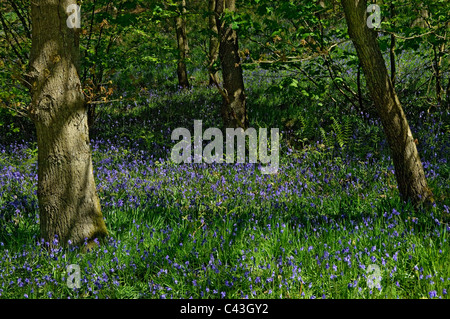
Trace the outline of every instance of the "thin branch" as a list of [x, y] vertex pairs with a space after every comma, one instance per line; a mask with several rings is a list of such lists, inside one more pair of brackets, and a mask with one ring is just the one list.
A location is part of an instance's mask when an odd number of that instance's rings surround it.
[[13, 0], [9, 0], [8, 2], [10, 3], [17, 15], [22, 23], [28, 38], [31, 39], [31, 33], [29, 28], [25, 20], [23, 13], [21, 13], [17, 6], [15, 1]]
[[[379, 32], [380, 32], [392, 35], [397, 38], [404, 40], [409, 40], [417, 38], [420, 38], [425, 36], [429, 34], [431, 34], [435, 32], [435, 30], [432, 30], [428, 32], [422, 34], [409, 37], [404, 37], [397, 34], [396, 33], [384, 30], [380, 30]], [[445, 37], [443, 37], [437, 34], [433, 34], [437, 37], [443, 39], [445, 39]]]
[[[297, 65], [294, 65], [294, 67], [300, 71], [303, 75], [307, 77], [309, 81], [310, 81], [319, 88], [321, 88], [319, 84], [304, 70]], [[337, 101], [331, 96], [330, 96], [333, 101], [337, 104]]]
[[[26, 63], [24, 58], [22, 56], [17, 50], [17, 49], [13, 43], [12, 42], [8, 34], [8, 31], [14, 36], [11, 32], [6, 23], [1, 12], [0, 13], [0, 21], [4, 29], [5, 37], [7, 41], [10, 45], [14, 52], [16, 56], [17, 57], [18, 57], [22, 64], [24, 64]], [[15, 42], [17, 43], [17, 39]], [[19, 47], [20, 49], [20, 44]]]

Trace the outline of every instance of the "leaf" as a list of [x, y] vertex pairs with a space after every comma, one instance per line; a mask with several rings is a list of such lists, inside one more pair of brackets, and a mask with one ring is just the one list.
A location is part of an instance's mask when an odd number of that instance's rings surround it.
[[298, 82], [299, 84], [298, 80], [294, 79], [292, 79], [291, 83], [289, 85], [290, 87], [294, 87], [297, 88], [298, 86]]
[[339, 84], [339, 83], [343, 83], [344, 82], [343, 78], [339, 77], [336, 77], [335, 80], [335, 82]]

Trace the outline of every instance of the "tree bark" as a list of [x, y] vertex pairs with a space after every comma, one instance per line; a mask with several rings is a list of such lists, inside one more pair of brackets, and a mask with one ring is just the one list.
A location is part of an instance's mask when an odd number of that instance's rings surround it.
[[398, 187], [401, 198], [405, 201], [410, 200], [416, 205], [426, 202], [433, 202], [432, 192], [428, 187], [423, 168], [409, 125], [388, 73], [382, 54], [377, 41], [376, 31], [369, 29], [366, 24], [367, 16], [367, 0], [342, 0], [349, 33], [355, 47], [365, 75], [369, 91], [377, 107], [392, 155]]
[[186, 29], [186, 16], [185, 18], [186, 10], [186, 1], [184, 0], [179, 1], [180, 6], [180, 10], [179, 14], [175, 18], [175, 25], [178, 47], [179, 54], [179, 58], [177, 66], [177, 71], [179, 86], [183, 89], [189, 88], [189, 82], [186, 65], [186, 61], [189, 49]]
[[231, 24], [227, 24], [222, 20], [224, 11], [233, 12], [236, 10], [235, 0], [216, 0], [216, 18], [220, 41], [219, 50], [219, 57], [221, 62], [223, 78], [223, 105], [221, 110], [224, 126], [228, 128], [236, 128], [240, 127], [244, 129], [248, 128], [248, 121], [246, 109], [246, 100], [241, 62], [239, 54], [238, 36], [236, 31], [232, 29]]
[[219, 83], [219, 78], [218, 71], [214, 69], [214, 63], [218, 60], [219, 56], [219, 46], [218, 31], [216, 19], [215, 14], [216, 0], [209, 0], [209, 28], [211, 32], [210, 38], [209, 49], [209, 64], [208, 68], [209, 74], [209, 85], [214, 85]]
[[82, 245], [86, 238], [89, 246], [94, 239], [106, 236], [107, 230], [103, 218], [94, 179], [87, 121], [87, 112], [79, 77], [80, 72], [79, 29], [68, 27], [66, 21], [69, 15], [66, 10], [69, 5], [76, 4], [75, 0], [36, 0], [31, 2], [32, 30], [32, 46], [30, 56], [29, 72], [31, 81], [31, 103], [29, 111], [36, 128], [38, 149], [38, 198], [40, 217], [40, 227], [41, 237], [51, 245], [56, 234], [60, 244], [66, 245], [69, 240], [75, 245]]

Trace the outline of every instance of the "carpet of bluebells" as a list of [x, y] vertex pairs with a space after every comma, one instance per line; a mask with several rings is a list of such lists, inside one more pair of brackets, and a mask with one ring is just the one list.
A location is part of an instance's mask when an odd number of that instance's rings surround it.
[[[193, 119], [204, 119], [204, 126], [220, 126], [217, 111], [220, 99], [214, 89], [194, 89], [169, 95], [159, 91], [143, 92], [135, 103], [122, 102], [114, 109], [106, 110], [98, 120], [91, 135], [95, 178], [110, 237], [102, 245], [82, 254], [77, 247], [61, 248], [56, 237], [53, 248], [48, 249], [49, 244], [39, 240], [39, 217], [36, 192], [37, 184], [36, 142], [33, 138], [0, 145], [0, 298], [407, 298], [447, 298], [450, 285], [450, 197], [449, 138], [448, 111], [410, 115], [410, 124], [416, 137], [429, 184], [435, 194], [436, 204], [426, 211], [416, 210], [409, 204], [400, 202], [392, 164], [379, 122], [372, 118], [355, 120], [350, 137], [343, 146], [327, 144], [320, 137], [304, 146], [295, 148], [284, 143], [280, 151], [280, 166], [277, 174], [262, 175], [258, 164], [175, 164], [170, 161], [171, 131], [177, 127], [193, 128]], [[254, 73], [248, 88], [249, 101], [261, 101], [258, 89], [267, 77]], [[69, 288], [67, 265], [80, 265], [81, 288]], [[249, 102], [252, 118], [264, 121], [264, 114], [255, 102]], [[176, 116], [187, 109], [193, 113], [188, 116]], [[380, 273], [368, 271], [369, 265], [375, 265]], [[405, 105], [416, 103], [412, 97]]]

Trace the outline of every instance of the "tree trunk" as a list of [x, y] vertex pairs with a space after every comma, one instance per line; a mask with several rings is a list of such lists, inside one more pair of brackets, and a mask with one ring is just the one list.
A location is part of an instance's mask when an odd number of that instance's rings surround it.
[[395, 173], [401, 198], [406, 201], [411, 200], [415, 205], [425, 202], [433, 201], [432, 193], [428, 187], [420, 158], [408, 123], [390, 78], [380, 49], [377, 40], [376, 31], [369, 29], [366, 24], [367, 16], [367, 0], [342, 0], [344, 10], [348, 27], [348, 31], [355, 47], [366, 77], [368, 88], [378, 110], [391, 152], [395, 169]]
[[209, 49], [209, 64], [208, 68], [209, 74], [209, 85], [214, 85], [219, 83], [219, 78], [218, 71], [214, 67], [214, 63], [218, 60], [219, 50], [219, 46], [218, 31], [215, 14], [216, 0], [209, 0], [209, 28], [211, 32], [210, 38]]
[[69, 240], [75, 245], [82, 245], [86, 238], [90, 246], [93, 240], [108, 235], [103, 218], [94, 180], [85, 103], [79, 77], [80, 72], [79, 55], [79, 28], [69, 28], [66, 22], [69, 15], [66, 10], [69, 5], [76, 4], [76, 0], [37, 0], [31, 2], [32, 28], [32, 44], [29, 68], [31, 83], [31, 96], [30, 115], [36, 127], [38, 148], [38, 188], [37, 192], [39, 205], [41, 237], [51, 245], [56, 234], [60, 243], [66, 245]]
[[448, 82], [446, 92], [446, 96], [447, 108], [450, 109], [450, 77], [449, 75]]
[[420, 9], [419, 12], [419, 17], [412, 22], [411, 27], [415, 27], [426, 28], [427, 26], [426, 19], [430, 18], [429, 17], [429, 14], [427, 9]]
[[[450, 108], [450, 74], [448, 77], [448, 81], [446, 91], [446, 105], [449, 110]], [[447, 28], [448, 30], [450, 27], [450, 21], [446, 24]], [[443, 44], [442, 52], [443, 50], [443, 53], [446, 49], [445, 44]]]
[[189, 88], [189, 82], [186, 65], [186, 61], [188, 53], [188, 44], [186, 28], [186, 16], [185, 18], [186, 10], [186, 1], [184, 0], [179, 1], [180, 6], [180, 10], [179, 14], [175, 18], [175, 25], [178, 47], [179, 54], [179, 58], [177, 66], [177, 71], [179, 86], [183, 89]]
[[442, 100], [441, 93], [442, 95], [441, 77], [441, 73], [440, 71], [441, 67], [442, 57], [439, 57], [440, 53], [440, 48], [436, 45], [433, 44], [434, 59], [433, 60], [433, 66], [435, 78], [435, 82], [436, 98], [438, 105], [441, 105]]
[[220, 41], [219, 50], [219, 57], [221, 62], [223, 78], [223, 85], [224, 89], [222, 95], [224, 99], [222, 109], [222, 116], [225, 128], [236, 128], [241, 127], [245, 129], [248, 127], [248, 122], [246, 110], [246, 98], [244, 90], [244, 85], [241, 62], [238, 51], [239, 49], [237, 32], [231, 28], [231, 24], [223, 22], [222, 15], [225, 11], [234, 12], [236, 8], [235, 4], [235, 0], [216, 0], [216, 18]]

